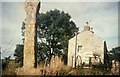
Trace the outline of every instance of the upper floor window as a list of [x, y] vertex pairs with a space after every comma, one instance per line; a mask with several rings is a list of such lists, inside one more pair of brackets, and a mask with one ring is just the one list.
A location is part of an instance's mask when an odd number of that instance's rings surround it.
[[81, 52], [82, 50], [82, 46], [80, 44], [78, 47], [78, 52]]

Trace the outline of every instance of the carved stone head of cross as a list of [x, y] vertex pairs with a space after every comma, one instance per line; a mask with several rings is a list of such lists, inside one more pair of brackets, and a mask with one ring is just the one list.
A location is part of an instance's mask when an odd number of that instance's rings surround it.
[[39, 10], [40, 6], [40, 4], [39, 0], [26, 0], [24, 10], [25, 8], [26, 15], [26, 19], [27, 21], [25, 22], [30, 23], [35, 23], [36, 21], [36, 14]]

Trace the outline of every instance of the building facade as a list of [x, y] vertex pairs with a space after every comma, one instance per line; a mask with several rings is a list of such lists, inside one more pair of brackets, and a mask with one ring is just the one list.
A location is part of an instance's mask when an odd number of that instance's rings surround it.
[[91, 62], [94, 63], [98, 62], [97, 61], [103, 64], [104, 64], [105, 60], [105, 55], [107, 52], [106, 42], [101, 38], [96, 35], [92, 30], [88, 24], [88, 23], [87, 21], [85, 27], [84, 25], [84, 30], [80, 32], [75, 36], [69, 40], [68, 51], [68, 66], [73, 66], [71, 67], [80, 66], [83, 64], [89, 65]]

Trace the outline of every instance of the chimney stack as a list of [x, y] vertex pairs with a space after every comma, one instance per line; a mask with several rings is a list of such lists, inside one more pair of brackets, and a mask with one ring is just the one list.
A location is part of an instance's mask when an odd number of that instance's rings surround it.
[[86, 25], [84, 27], [84, 31], [90, 31], [90, 26], [88, 24], [90, 23], [86, 22]]

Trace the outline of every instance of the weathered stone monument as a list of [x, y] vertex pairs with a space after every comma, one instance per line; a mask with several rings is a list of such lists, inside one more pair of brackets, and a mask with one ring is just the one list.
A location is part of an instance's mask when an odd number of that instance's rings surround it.
[[26, 21], [25, 34], [24, 49], [24, 57], [23, 64], [23, 68], [19, 68], [17, 72], [18, 75], [34, 75], [38, 74], [39, 70], [37, 68], [37, 53], [36, 55], [37, 51], [36, 45], [37, 41], [37, 31], [36, 33], [37, 29], [36, 20], [37, 13], [39, 13], [40, 4], [39, 0], [26, 0], [24, 10], [25, 8], [26, 16]]
[[26, 0], [25, 5], [25, 11], [27, 16], [26, 17], [26, 30], [25, 34], [24, 49], [24, 62], [22, 63], [24, 63], [23, 67], [25, 68], [32, 67], [36, 67], [37, 65], [36, 58], [37, 60], [36, 55], [36, 45], [37, 39], [36, 35], [37, 37], [36, 33], [37, 35], [36, 28], [36, 14], [38, 13], [39, 9], [39, 0]]

